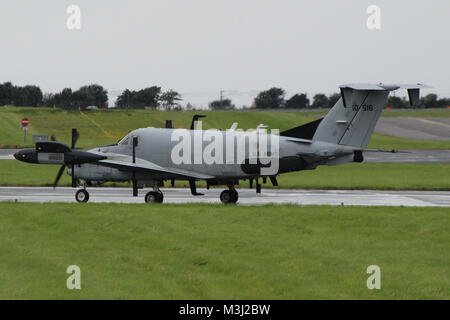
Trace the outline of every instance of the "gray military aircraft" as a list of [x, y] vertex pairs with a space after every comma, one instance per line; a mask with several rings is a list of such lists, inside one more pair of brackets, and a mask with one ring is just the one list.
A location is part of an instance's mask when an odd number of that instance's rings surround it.
[[[37, 142], [35, 148], [21, 150], [14, 155], [17, 160], [32, 163], [62, 165], [54, 182], [55, 188], [66, 167], [68, 167], [67, 173], [72, 176], [72, 187], [76, 188], [80, 181], [85, 181], [75, 195], [76, 202], [87, 202], [90, 198], [85, 186], [100, 184], [109, 181], [132, 181], [133, 189], [133, 196], [138, 196], [138, 189], [148, 186], [154, 189], [145, 194], [145, 203], [163, 203], [163, 195], [160, 188], [167, 181], [184, 180], [189, 182], [192, 195], [196, 196], [203, 195], [197, 192], [196, 181], [205, 180], [208, 190], [211, 185], [224, 185], [229, 187], [221, 193], [220, 200], [224, 203], [237, 203], [238, 193], [235, 188], [240, 180], [249, 180], [251, 186], [256, 179], [256, 192], [261, 192], [260, 178], [265, 182], [268, 178], [274, 186], [278, 186], [276, 176], [283, 173], [304, 170], [311, 170], [320, 165], [334, 165], [364, 161], [363, 153], [376, 151], [389, 152], [384, 150], [370, 150], [366, 148], [386, 102], [390, 92], [399, 89], [407, 89], [411, 105], [417, 105], [419, 101], [419, 89], [429, 87], [421, 84], [408, 85], [382, 84], [348, 84], [340, 86], [341, 97], [324, 118], [284, 131], [275, 136], [264, 132], [256, 131], [257, 141], [267, 141], [265, 148], [258, 142], [253, 146], [256, 150], [251, 151], [252, 143], [245, 136], [241, 161], [236, 160], [234, 155], [240, 152], [235, 144], [231, 149], [225, 147], [226, 143], [219, 143], [212, 155], [220, 150], [226, 158], [232, 153], [234, 161], [213, 162], [203, 161], [201, 154], [213, 139], [205, 140], [203, 134], [205, 130], [196, 129], [193, 122], [199, 119], [194, 118], [190, 130], [172, 128], [171, 120], [166, 123], [166, 128], [142, 128], [132, 131], [117, 143], [84, 151], [74, 149], [79, 136], [77, 129], [72, 129], [72, 140], [71, 147], [57, 141]], [[178, 130], [186, 130], [180, 135], [189, 134], [183, 140], [187, 149], [177, 155], [192, 161], [180, 162], [174, 156], [174, 150], [180, 147], [180, 139], [173, 139]], [[216, 130], [212, 135], [216, 141], [221, 137], [226, 141], [229, 131], [233, 131], [233, 139], [238, 139], [248, 133], [233, 130], [221, 131]], [[278, 163], [274, 171], [267, 171], [274, 159]], [[277, 140], [277, 152], [268, 151], [274, 144]]]

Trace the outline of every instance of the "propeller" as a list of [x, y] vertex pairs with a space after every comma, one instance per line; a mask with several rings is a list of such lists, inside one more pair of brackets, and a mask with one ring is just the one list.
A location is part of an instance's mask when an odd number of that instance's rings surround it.
[[[74, 149], [79, 137], [79, 134], [76, 128], [72, 128], [71, 143], [71, 149]], [[53, 188], [57, 188], [56, 187], [66, 167], [66, 165], [62, 165], [59, 169], [53, 184]], [[75, 163], [70, 165], [72, 173], [71, 185], [74, 189], [77, 185], [77, 181], [76, 181], [74, 169], [75, 169]], [[54, 140], [51, 141], [56, 141], [56, 139]]]

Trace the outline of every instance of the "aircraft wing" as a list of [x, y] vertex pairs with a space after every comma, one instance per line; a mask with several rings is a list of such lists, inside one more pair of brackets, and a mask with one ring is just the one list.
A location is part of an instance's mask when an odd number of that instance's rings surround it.
[[209, 175], [195, 172], [188, 170], [173, 168], [163, 167], [149, 161], [140, 158], [136, 158], [136, 163], [132, 163], [132, 157], [126, 155], [111, 153], [107, 153], [103, 154], [108, 158], [107, 159], [96, 162], [96, 164], [108, 167], [116, 168], [125, 171], [134, 171], [152, 174], [162, 174], [166, 173], [176, 175], [182, 177], [192, 178], [205, 180], [215, 178], [214, 176]]

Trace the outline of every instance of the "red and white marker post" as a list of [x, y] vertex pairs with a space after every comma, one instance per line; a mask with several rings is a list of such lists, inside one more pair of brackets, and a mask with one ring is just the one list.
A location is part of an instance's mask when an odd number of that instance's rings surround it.
[[26, 117], [25, 117], [21, 119], [21, 123], [22, 129], [24, 133], [24, 144], [26, 143], [26, 139], [28, 128], [28, 126], [30, 123], [29, 119]]

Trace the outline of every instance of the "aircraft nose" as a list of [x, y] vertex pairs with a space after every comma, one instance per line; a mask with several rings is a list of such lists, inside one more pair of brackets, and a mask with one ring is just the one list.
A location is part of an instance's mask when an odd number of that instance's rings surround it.
[[15, 159], [20, 160], [20, 151], [17, 152], [13, 154], [15, 155], [13, 155]]
[[33, 163], [37, 163], [37, 157], [36, 150], [34, 149], [24, 149], [14, 153], [14, 156], [17, 160], [25, 162]]

